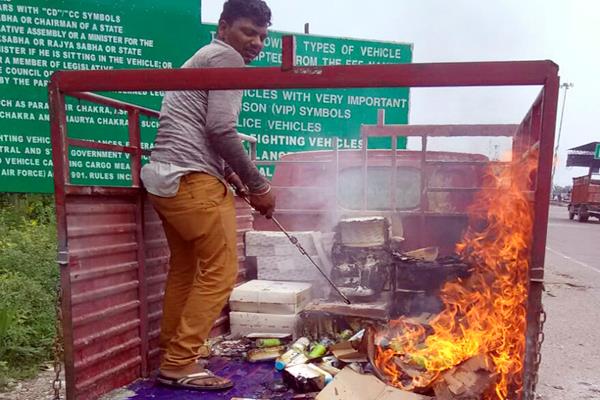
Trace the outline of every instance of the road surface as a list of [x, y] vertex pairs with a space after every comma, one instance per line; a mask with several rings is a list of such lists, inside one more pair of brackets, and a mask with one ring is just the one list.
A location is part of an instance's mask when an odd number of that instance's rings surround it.
[[546, 290], [543, 296], [543, 302], [547, 315], [547, 321], [545, 327], [545, 341], [542, 348], [542, 361], [537, 391], [539, 400], [577, 400], [600, 399], [600, 222], [592, 218], [587, 224], [569, 220], [567, 208], [552, 206], [550, 210], [545, 271]]

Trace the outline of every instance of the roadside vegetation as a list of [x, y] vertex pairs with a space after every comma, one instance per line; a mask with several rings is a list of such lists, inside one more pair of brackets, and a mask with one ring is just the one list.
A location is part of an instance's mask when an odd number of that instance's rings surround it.
[[52, 350], [55, 331], [55, 294], [58, 281], [58, 271], [56, 261], [56, 233], [53, 197], [48, 195], [28, 195], [0, 194], [0, 392], [11, 380], [28, 378], [36, 374], [42, 364], [52, 359]]

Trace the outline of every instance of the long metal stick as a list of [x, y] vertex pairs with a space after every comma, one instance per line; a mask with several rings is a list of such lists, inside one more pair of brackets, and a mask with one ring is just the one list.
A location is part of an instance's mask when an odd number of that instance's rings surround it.
[[[351, 304], [351, 302], [339, 289], [334, 283], [321, 268], [306, 251], [295, 236], [290, 234], [273, 215], [270, 219], [272, 220], [281, 232], [285, 234], [289, 241], [296, 246], [300, 253], [307, 257], [314, 266], [328, 282], [330, 285], [338, 294], [344, 301], [347, 304]], [[240, 196], [251, 208], [252, 206], [249, 200], [245, 196], [241, 195]]]

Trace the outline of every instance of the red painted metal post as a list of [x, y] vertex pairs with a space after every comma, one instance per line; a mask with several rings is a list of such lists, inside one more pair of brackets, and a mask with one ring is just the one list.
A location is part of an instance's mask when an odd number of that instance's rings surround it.
[[378, 109], [377, 116], [377, 125], [378, 127], [382, 127], [385, 126], [385, 109]]
[[333, 178], [334, 180], [333, 184], [335, 207], [334, 209], [335, 211], [334, 217], [336, 222], [339, 218], [339, 201], [338, 201], [340, 193], [340, 140], [337, 136], [333, 136], [333, 164], [334, 174]]
[[361, 148], [362, 160], [362, 200], [361, 202], [363, 211], [367, 210], [368, 204], [368, 192], [367, 188], [368, 182], [368, 137], [361, 128], [362, 150]]
[[71, 301], [70, 259], [68, 250], [67, 231], [66, 196], [65, 190], [69, 180], [66, 110], [64, 97], [55, 81], [48, 86], [49, 96], [50, 120], [53, 165], [54, 169], [54, 182], [57, 228], [57, 242], [58, 264], [60, 269], [61, 317], [63, 340], [63, 356], [66, 386], [65, 390], [67, 398], [74, 398], [75, 386], [73, 347], [73, 327]]
[[397, 203], [396, 193], [397, 179], [397, 145], [398, 137], [396, 134], [392, 134], [391, 138], [392, 142], [392, 155], [391, 166], [392, 170], [391, 177], [392, 183], [391, 181], [390, 189], [391, 193], [390, 194], [391, 207], [389, 208], [393, 211], [396, 211]]
[[69, 147], [68, 146], [67, 123], [66, 116], [65, 96], [60, 92], [58, 88], [49, 88], [49, 105], [52, 109], [50, 114], [51, 118], [50, 124], [51, 126], [51, 140], [53, 148], [52, 156], [54, 165], [56, 170], [54, 182], [55, 182], [55, 191], [57, 186], [61, 187], [60, 191], [64, 190], [64, 185], [68, 185], [70, 181], [68, 154]]
[[428, 209], [429, 200], [428, 202], [429, 193], [428, 189], [429, 183], [427, 167], [427, 150], [428, 142], [427, 135], [423, 135], [421, 138], [421, 155], [420, 160], [421, 176], [420, 189], [421, 187], [420, 198], [420, 205], [419, 209], [420, 213], [419, 223], [421, 236], [419, 237], [421, 247], [425, 246], [426, 244], [424, 235], [426, 231], [426, 216], [425, 214]]
[[[127, 153], [133, 155], [139, 150], [131, 146], [122, 146], [108, 143], [96, 142], [88, 140], [68, 138], [67, 143], [72, 146], [79, 147], [101, 150], [113, 152], [120, 152]], [[141, 153], [145, 155], [149, 155], [150, 151], [142, 150]]]
[[128, 112], [129, 145], [136, 151], [130, 155], [130, 162], [132, 182], [132, 186], [136, 188], [141, 187], [140, 177], [141, 163], [141, 148], [140, 115], [138, 110], [133, 110]]
[[537, 383], [537, 366], [539, 354], [537, 350], [541, 338], [540, 321], [543, 312], [542, 303], [543, 279], [550, 197], [551, 191], [551, 177], [556, 120], [556, 113], [558, 101], [559, 87], [558, 70], [549, 76], [543, 90], [541, 129], [539, 144], [539, 160], [537, 174], [537, 185], [535, 193], [533, 237], [532, 250], [532, 258], [530, 267], [527, 312], [527, 328], [526, 335], [527, 343], [523, 373], [524, 392], [530, 396], [526, 400], [532, 399], [534, 390]]
[[[140, 346], [141, 360], [141, 376], [146, 378], [149, 374], [149, 360], [148, 307], [147, 282], [147, 276], [145, 262], [145, 250], [142, 244], [145, 243], [144, 239], [144, 204], [143, 193], [139, 193], [136, 202], [136, 236], [138, 244], [137, 251], [137, 274], [139, 283], [138, 288], [139, 304], [140, 336], [141, 342]], [[139, 178], [139, 170], [137, 174]]]
[[[395, 127], [390, 125], [385, 125], [385, 109], [379, 109], [377, 115], [377, 125], [375, 126], [376, 130], [373, 130], [373, 136], [382, 136], [389, 137], [392, 142], [391, 147], [392, 154], [391, 157], [391, 172], [390, 177], [391, 181], [389, 186], [390, 192], [389, 200], [390, 202], [390, 209], [392, 212], [396, 211], [397, 203], [396, 195], [397, 175], [397, 144], [398, 136]], [[363, 126], [365, 133], [368, 141], [369, 133], [369, 126]]]
[[333, 138], [333, 157], [334, 179], [334, 183], [335, 203], [336, 209], [339, 204], [338, 200], [339, 196], [339, 178], [340, 166], [339, 143], [339, 139], [337, 136]]
[[[138, 294], [140, 303], [139, 309], [140, 331], [141, 373], [142, 377], [147, 377], [149, 373], [148, 367], [149, 349], [148, 320], [147, 277], [145, 263], [145, 254], [143, 245], [139, 245], [137, 249]], [[130, 154], [130, 161], [132, 184], [133, 188], [142, 188], [140, 177], [142, 148], [141, 150], [140, 111], [136, 109], [128, 110], [129, 146], [133, 148], [135, 152]], [[144, 236], [144, 208], [143, 193], [137, 193], [136, 208], [136, 237], [139, 244], [145, 243]]]
[[88, 92], [71, 92], [65, 94], [67, 95], [81, 100], [88, 101], [94, 103], [103, 105], [120, 110], [131, 111], [136, 111], [140, 114], [145, 116], [158, 118], [161, 115], [158, 111], [136, 105], [118, 100]]
[[286, 35], [282, 37], [282, 65], [281, 67], [282, 71], [288, 71], [292, 70], [295, 66], [296, 52], [296, 40], [295, 36], [291, 35]]

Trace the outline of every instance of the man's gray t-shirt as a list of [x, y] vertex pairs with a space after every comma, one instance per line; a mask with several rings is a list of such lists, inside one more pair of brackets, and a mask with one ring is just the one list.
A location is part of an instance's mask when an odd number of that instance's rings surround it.
[[[237, 173], [251, 191], [260, 191], [268, 186], [266, 179], [262, 177], [245, 152], [236, 131], [237, 121], [241, 106], [242, 90], [191, 90], [189, 91], [172, 91], [165, 94], [162, 105], [158, 131], [151, 157], [151, 162], [142, 169], [142, 179], [148, 191], [153, 194], [166, 197], [174, 196], [177, 192], [181, 175], [192, 172], [204, 172], [224, 180], [227, 165]], [[244, 61], [240, 54], [229, 45], [219, 40], [214, 40], [212, 43], [202, 48], [184, 64], [181, 68], [244, 67]]]

